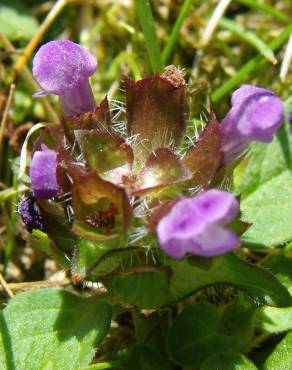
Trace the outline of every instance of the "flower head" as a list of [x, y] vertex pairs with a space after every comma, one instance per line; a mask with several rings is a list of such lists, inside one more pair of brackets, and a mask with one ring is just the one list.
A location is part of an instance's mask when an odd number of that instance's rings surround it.
[[274, 134], [284, 120], [284, 113], [283, 104], [279, 97], [269, 90], [251, 85], [244, 85], [233, 93], [231, 101], [232, 107], [220, 125], [223, 143], [222, 149], [225, 155], [225, 164], [234, 159], [244, 151], [249, 145], [251, 141], [271, 142]]
[[157, 227], [158, 238], [162, 249], [170, 256], [176, 258], [183, 258], [187, 252], [200, 256], [206, 257], [219, 255], [229, 251], [236, 247], [239, 243], [238, 237], [230, 230], [224, 227], [235, 217], [238, 212], [239, 207], [238, 202], [232, 194], [223, 191], [215, 190], [210, 190], [191, 198], [183, 198], [174, 205], [169, 213], [161, 219]]
[[89, 82], [89, 77], [95, 72], [97, 65], [95, 58], [85, 49], [71, 41], [67, 40], [50, 41], [42, 46], [35, 55], [33, 62], [33, 74], [43, 89], [41, 92], [36, 94], [38, 96], [49, 94], [54, 94], [59, 95], [63, 109], [65, 114], [70, 115], [78, 114], [93, 110], [96, 106]]
[[41, 146], [42, 151], [36, 151], [33, 156], [32, 162], [31, 162], [29, 174], [31, 179], [31, 184], [34, 194], [37, 199], [49, 199], [57, 195], [59, 188], [57, 181], [56, 175], [57, 161], [57, 155], [55, 151], [49, 149], [44, 145]]
[[43, 219], [35, 202], [35, 197], [31, 196], [23, 196], [20, 201], [18, 207], [18, 211], [21, 216], [23, 221], [27, 228], [30, 232], [34, 229], [38, 229], [42, 230], [43, 228]]

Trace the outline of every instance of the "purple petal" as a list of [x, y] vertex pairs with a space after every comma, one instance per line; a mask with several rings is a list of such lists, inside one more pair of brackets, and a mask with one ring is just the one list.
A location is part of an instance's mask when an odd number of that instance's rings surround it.
[[162, 244], [167, 241], [172, 237], [185, 239], [186, 238], [191, 238], [195, 232], [197, 233], [201, 232], [204, 228], [204, 220], [201, 218], [194, 205], [195, 198], [184, 198], [177, 202], [172, 208], [170, 212], [164, 217], [160, 221], [157, 228], [159, 239]]
[[95, 72], [97, 65], [95, 58], [85, 49], [71, 41], [67, 40], [50, 41], [42, 46], [35, 55], [33, 62], [33, 74], [43, 89], [49, 93], [60, 95], [67, 89], [73, 88], [79, 85], [80, 81], [86, 80]]
[[95, 58], [87, 50], [76, 44], [68, 40], [50, 41], [41, 47], [36, 54], [33, 61], [33, 74], [43, 89], [40, 93], [35, 94], [35, 96], [42, 96], [46, 94], [55, 94], [60, 96], [62, 107], [66, 115], [75, 115], [94, 110], [96, 106], [91, 88], [89, 82], [89, 77], [95, 72], [97, 65]]
[[85, 81], [80, 82], [76, 88], [68, 89], [60, 96], [62, 107], [65, 115], [74, 115], [81, 114], [87, 112], [92, 112], [96, 107], [96, 105], [91, 87], [88, 80], [83, 80]]
[[166, 240], [164, 243], [160, 242], [161, 247], [165, 252], [167, 254], [171, 257], [176, 259], [180, 259], [184, 257], [186, 253], [186, 250], [189, 250], [190, 248], [188, 239], [184, 239], [173, 238]]
[[232, 250], [238, 245], [240, 244], [239, 238], [231, 231], [220, 226], [216, 225], [211, 225], [205, 229], [203, 233], [196, 236], [193, 241], [194, 243], [187, 251], [197, 255], [205, 257], [209, 257], [223, 254]]
[[195, 206], [201, 217], [204, 217], [205, 221], [211, 224], [217, 222], [223, 225], [229, 222], [237, 215], [239, 210], [239, 206], [238, 202], [234, 196], [230, 193], [213, 189], [194, 197]]
[[272, 91], [259, 87], [253, 85], [245, 84], [233, 92], [231, 99], [231, 102], [232, 106], [238, 106], [245, 102], [247, 98], [248, 98], [255, 94], [260, 94], [260, 93], [264, 94], [269, 93], [274, 93]]
[[31, 180], [32, 187], [34, 194], [37, 199], [49, 199], [57, 195], [59, 188], [57, 181], [56, 175], [57, 159], [57, 154], [52, 150], [47, 149], [45, 146], [42, 146], [42, 151], [37, 151], [34, 153], [29, 172]]
[[255, 95], [248, 100], [246, 107], [242, 111], [237, 126], [238, 131], [245, 137], [251, 140], [265, 142], [271, 142], [274, 134], [284, 120], [284, 113], [283, 104], [279, 98], [275, 95]]
[[244, 85], [232, 94], [232, 107], [223, 120], [220, 126], [222, 135], [223, 143], [222, 148], [225, 154], [225, 163], [229, 162], [241, 154], [249, 145], [251, 141], [271, 142], [274, 134], [284, 120], [284, 110], [282, 101], [272, 91], [254, 86], [248, 85]]
[[239, 208], [239, 204], [235, 197], [231, 194], [223, 191], [215, 190], [209, 190], [195, 197], [182, 199], [174, 205], [169, 213], [160, 220], [157, 227], [157, 234], [161, 247], [166, 253], [175, 258], [182, 258], [187, 252], [202, 256], [212, 256], [221, 254], [234, 248], [239, 244], [239, 239], [232, 231], [221, 227], [231, 221], [237, 215]]

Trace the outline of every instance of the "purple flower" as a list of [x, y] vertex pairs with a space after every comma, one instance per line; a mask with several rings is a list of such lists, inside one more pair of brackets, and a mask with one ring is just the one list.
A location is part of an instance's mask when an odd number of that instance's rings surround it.
[[94, 110], [96, 106], [91, 88], [89, 82], [89, 77], [95, 72], [97, 65], [95, 58], [86, 50], [80, 46], [68, 40], [60, 40], [58, 41], [52, 41], [47, 43], [40, 48], [36, 54], [33, 61], [33, 74], [41, 86], [43, 90], [34, 96], [40, 96], [50, 94], [55, 94], [59, 96], [65, 115], [75, 115]]
[[223, 191], [215, 190], [209, 190], [199, 195], [189, 198], [183, 198], [174, 205], [169, 213], [161, 219], [157, 227], [157, 234], [162, 249], [170, 256], [176, 258], [183, 258], [185, 254], [190, 253], [200, 256], [207, 257], [220, 255], [233, 249], [240, 243], [239, 239], [232, 231], [225, 227], [236, 215], [239, 209], [239, 205], [234, 195]]
[[26, 226], [28, 231], [30, 232], [34, 229], [38, 229], [42, 230], [43, 228], [43, 219], [36, 204], [35, 199], [33, 196], [23, 196], [20, 201], [18, 207], [18, 211], [20, 214], [24, 223]]
[[279, 97], [269, 90], [251, 85], [244, 85], [233, 93], [231, 101], [232, 107], [220, 125], [221, 129], [223, 143], [222, 147], [225, 157], [225, 163], [228, 163], [240, 155], [249, 145], [251, 141], [256, 141], [268, 143], [272, 141], [274, 134], [284, 120], [284, 111], [283, 104]]
[[57, 153], [49, 149], [44, 145], [41, 146], [41, 151], [36, 151], [33, 156], [31, 164], [29, 173], [31, 180], [31, 186], [33, 190], [34, 194], [37, 199], [49, 199], [57, 195], [59, 188], [57, 181], [56, 175], [57, 161]]

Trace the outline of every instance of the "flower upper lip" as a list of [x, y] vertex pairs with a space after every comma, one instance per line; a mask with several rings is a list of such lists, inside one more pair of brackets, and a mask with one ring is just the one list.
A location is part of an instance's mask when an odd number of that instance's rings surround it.
[[33, 74], [45, 92], [59, 95], [63, 93], [64, 90], [73, 88], [86, 80], [96, 71], [97, 63], [94, 57], [85, 49], [69, 40], [58, 40], [49, 42], [41, 47], [36, 54], [33, 61]]

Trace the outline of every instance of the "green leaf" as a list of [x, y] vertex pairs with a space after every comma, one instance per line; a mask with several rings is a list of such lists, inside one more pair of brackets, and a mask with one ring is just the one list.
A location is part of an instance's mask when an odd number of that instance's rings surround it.
[[0, 363], [6, 363], [5, 369], [60, 369], [64, 370], [69, 369], [81, 368], [89, 364], [97, 347], [106, 335], [110, 325], [111, 317], [111, 308], [107, 303], [99, 301], [95, 298], [84, 298], [77, 296], [62, 289], [49, 288], [47, 289], [37, 289], [22, 293], [13, 298], [4, 310], [1, 328], [2, 340], [0, 339]]
[[119, 275], [115, 275], [104, 281], [104, 283], [109, 290], [109, 291], [118, 296], [118, 298], [125, 302], [144, 308], [158, 308], [164, 304], [169, 290], [169, 273], [164, 269], [159, 269], [159, 267], [145, 266], [147, 267], [133, 267], [133, 268], [123, 272]]
[[165, 344], [167, 333], [169, 326], [169, 312], [165, 311], [155, 311], [151, 313], [143, 313], [138, 309], [132, 311], [133, 322], [135, 330], [135, 336], [138, 344], [146, 345], [151, 348], [158, 351], [164, 357], [168, 357], [166, 353]]
[[220, 353], [213, 355], [204, 362], [200, 370], [256, 370], [257, 368], [247, 357], [239, 353], [235, 352], [228, 352], [224, 353]]
[[246, 352], [250, 347], [250, 343], [252, 339], [254, 334], [255, 322], [255, 314], [257, 307], [245, 294], [238, 294], [234, 300], [227, 304], [222, 307], [220, 311], [220, 320], [222, 329], [225, 335], [229, 335], [234, 338], [238, 344], [238, 349], [243, 352]]
[[246, 242], [248, 246], [263, 247], [274, 247], [284, 243], [292, 239], [292, 221], [291, 217], [292, 211], [292, 174], [290, 170], [287, 170], [280, 175], [264, 184], [255, 192], [241, 202], [242, 220], [252, 224], [241, 239]]
[[200, 367], [203, 361], [215, 353], [227, 351], [236, 347], [236, 344], [233, 339], [225, 335], [221, 334], [219, 329], [220, 325], [219, 315], [215, 306], [205, 302], [201, 302], [194, 305], [189, 305], [174, 321], [169, 331], [167, 346], [171, 358], [179, 365], [187, 367]]
[[206, 286], [220, 283], [233, 285], [244, 291], [251, 296], [262, 302], [273, 306], [286, 307], [291, 304], [291, 298], [289, 292], [279, 282], [273, 275], [263, 269], [248, 263], [238, 258], [235, 254], [230, 253], [214, 259], [204, 259], [197, 258], [180, 261], [169, 259], [166, 260], [166, 266], [161, 266], [157, 265], [153, 267], [136, 268], [133, 265], [130, 269], [124, 270], [104, 282], [111, 292], [115, 294], [122, 300], [128, 303], [136, 305], [143, 308], [156, 308], [173, 303], [193, 294], [200, 289]]
[[291, 295], [292, 295], [292, 259], [288, 257], [282, 256], [278, 257], [276, 257], [269, 262], [267, 266], [282, 284], [287, 288]]
[[292, 212], [292, 139], [289, 126], [283, 125], [271, 144], [263, 144], [257, 143], [252, 146], [252, 156], [247, 168], [243, 181], [236, 191], [241, 194], [241, 200], [242, 220], [253, 224], [243, 236], [243, 240], [249, 245], [253, 245], [267, 247], [272, 247], [286, 242], [292, 239], [292, 220], [290, 216]]
[[169, 365], [158, 352], [146, 346], [140, 345], [133, 348], [130, 353], [125, 366], [124, 370], [171, 370]]
[[47, 234], [37, 229], [33, 229], [31, 234], [29, 236], [30, 245], [33, 247], [38, 249], [45, 253], [49, 254], [50, 256], [51, 252], [51, 248], [50, 241]]
[[257, 328], [266, 332], [271, 333], [277, 333], [289, 330], [292, 330], [292, 307], [286, 308], [265, 307], [261, 307], [257, 309], [256, 317]]
[[268, 358], [265, 363], [263, 367], [263, 370], [270, 370], [274, 369], [289, 370], [292, 368], [292, 331], [285, 336], [285, 337], [276, 347], [272, 353]]
[[86, 278], [95, 281], [98, 276], [107, 274], [113, 271], [123, 259], [124, 250], [117, 247], [121, 243], [120, 239], [97, 241], [93, 241], [78, 237], [76, 243], [76, 251], [74, 257], [71, 271], [82, 278]]
[[3, 32], [11, 41], [18, 40], [30, 40], [38, 30], [39, 26], [35, 18], [31, 15], [26, 7], [24, 2], [19, 0], [1, 0], [0, 9], [0, 32]]

